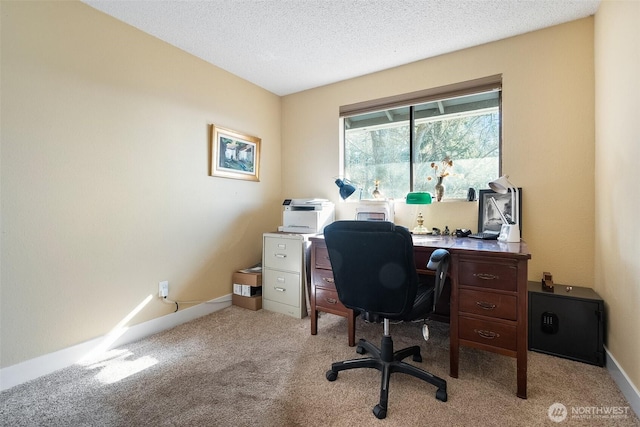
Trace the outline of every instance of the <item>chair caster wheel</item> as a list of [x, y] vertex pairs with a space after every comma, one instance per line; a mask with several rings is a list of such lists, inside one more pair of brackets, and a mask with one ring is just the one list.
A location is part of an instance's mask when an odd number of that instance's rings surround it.
[[436, 393], [436, 398], [441, 401], [443, 402], [447, 402], [447, 394], [446, 390], [442, 389], [438, 389]]
[[373, 408], [373, 412], [375, 416], [379, 419], [383, 419], [386, 418], [387, 410], [378, 404]]
[[[335, 381], [337, 379], [338, 375], [338, 373], [333, 371], [334, 370], [329, 370], [326, 372], [326, 376], [327, 380], [331, 381]], [[445, 395], [446, 397], [446, 394]]]
[[356, 348], [356, 352], [359, 354], [363, 355], [366, 354], [366, 349], [363, 347], [359, 345]]

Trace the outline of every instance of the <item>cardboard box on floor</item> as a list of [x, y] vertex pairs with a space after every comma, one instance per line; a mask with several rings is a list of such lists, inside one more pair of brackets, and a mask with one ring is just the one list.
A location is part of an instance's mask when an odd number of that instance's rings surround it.
[[238, 271], [238, 272], [233, 273], [233, 277], [232, 279], [234, 284], [237, 284], [253, 286], [262, 286], [262, 273], [247, 273]]
[[252, 296], [250, 297], [233, 294], [232, 297], [232, 304], [238, 306], [251, 310], [256, 311], [262, 309], [262, 295]]
[[261, 293], [262, 279], [262, 273], [235, 272], [232, 276], [234, 293], [232, 295], [232, 304], [255, 311], [262, 309], [262, 297]]

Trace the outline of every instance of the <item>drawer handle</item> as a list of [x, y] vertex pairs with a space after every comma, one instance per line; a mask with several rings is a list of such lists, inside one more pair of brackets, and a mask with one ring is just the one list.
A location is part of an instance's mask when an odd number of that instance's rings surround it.
[[280, 258], [285, 258], [288, 256], [285, 254], [281, 254], [277, 253], [276, 252], [275, 257]]
[[274, 287], [274, 291], [275, 290], [279, 292], [285, 292], [286, 290], [285, 288], [279, 287]]
[[481, 301], [476, 301], [476, 305], [485, 310], [492, 310], [496, 308], [496, 304], [492, 304], [487, 302]]
[[478, 334], [481, 337], [487, 339], [493, 339], [501, 337], [498, 333], [491, 331], [474, 329], [474, 332]]
[[325, 301], [330, 304], [336, 304], [337, 302], [337, 300], [332, 298], [325, 298]]
[[328, 278], [324, 277], [321, 279], [325, 282], [330, 283], [334, 283], [334, 279], [332, 278]]
[[499, 276], [491, 274], [481, 273], [477, 273], [479, 274], [473, 274], [473, 276], [483, 280], [490, 280], [499, 279]]

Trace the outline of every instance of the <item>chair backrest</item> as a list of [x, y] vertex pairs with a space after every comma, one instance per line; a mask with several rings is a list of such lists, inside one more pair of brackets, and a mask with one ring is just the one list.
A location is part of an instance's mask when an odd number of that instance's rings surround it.
[[417, 291], [418, 279], [415, 265], [412, 238], [407, 229], [384, 221], [336, 221], [324, 228], [324, 234], [339, 299], [348, 308], [374, 313], [390, 319], [401, 319], [412, 310]]

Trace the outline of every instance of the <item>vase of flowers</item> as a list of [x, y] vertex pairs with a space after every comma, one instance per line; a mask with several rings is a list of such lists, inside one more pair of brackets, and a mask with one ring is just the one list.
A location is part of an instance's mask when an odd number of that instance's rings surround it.
[[435, 187], [435, 193], [436, 199], [439, 203], [441, 201], [444, 195], [445, 189], [445, 185], [444, 187], [443, 182], [444, 176], [438, 176], [437, 179]]
[[[444, 195], [445, 191], [445, 187], [443, 181], [445, 177], [451, 175], [451, 171], [450, 170], [453, 166], [453, 162], [447, 155], [440, 163], [432, 162], [430, 165], [434, 171], [435, 179], [436, 179], [435, 192], [436, 199], [439, 203], [441, 201]], [[430, 176], [426, 179], [430, 180], [433, 178]]]

